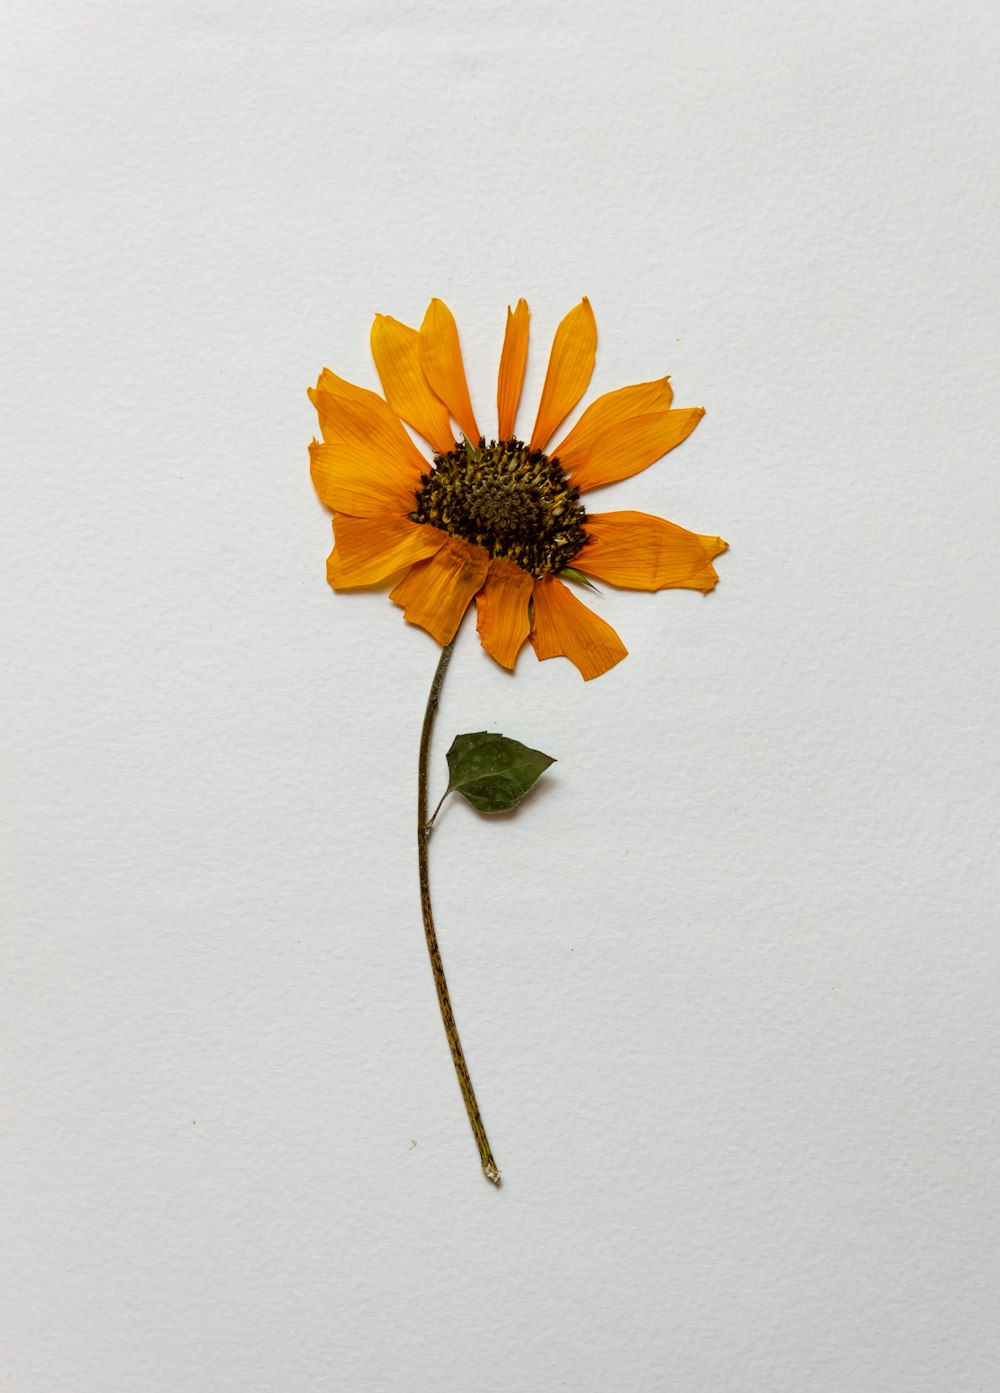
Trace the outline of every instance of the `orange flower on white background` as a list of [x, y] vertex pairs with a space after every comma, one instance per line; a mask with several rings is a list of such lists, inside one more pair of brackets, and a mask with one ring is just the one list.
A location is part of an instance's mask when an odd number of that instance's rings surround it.
[[[328, 581], [337, 591], [392, 582], [391, 596], [408, 621], [425, 629], [442, 647], [425, 708], [418, 760], [417, 834], [420, 895], [426, 941], [444, 1029], [484, 1175], [496, 1186], [501, 1182], [455, 1022], [432, 912], [427, 852], [439, 809], [456, 792], [481, 813], [507, 812], [519, 804], [554, 758], [493, 730], [455, 736], [448, 753], [449, 785], [429, 815], [430, 747], [443, 682], [462, 617], [474, 602], [482, 647], [502, 666], [511, 671], [526, 640], [540, 659], [565, 655], [588, 681], [610, 670], [628, 654], [616, 631], [574, 594], [570, 586], [595, 578], [629, 590], [713, 589], [718, 578], [712, 563], [727, 543], [637, 511], [590, 512], [585, 505], [591, 490], [636, 475], [688, 438], [705, 413], [701, 407], [674, 408], [668, 378], [611, 391], [594, 401], [556, 445], [551, 443], [588, 388], [595, 362], [597, 331], [590, 303], [585, 297], [557, 327], [532, 432], [527, 442], [514, 433], [528, 350], [529, 310], [523, 298], [508, 314], [498, 376], [496, 436], [486, 438], [473, 413], [454, 316], [442, 300], [432, 299], [418, 331], [382, 314], [375, 317], [370, 342], [385, 397], [323, 371], [311, 394], [324, 440], [310, 444], [312, 478], [320, 498], [333, 511], [334, 547], [327, 564]], [[406, 424], [429, 444], [431, 459], [416, 446]]]
[[[482, 646], [498, 663], [511, 670], [526, 639], [540, 658], [567, 656], [588, 680], [607, 671], [628, 654], [616, 631], [576, 596], [561, 576], [592, 577], [626, 589], [688, 588], [708, 592], [718, 581], [712, 560], [727, 548], [721, 538], [697, 534], [658, 517], [633, 511], [591, 513], [583, 504], [591, 490], [639, 473], [688, 438], [704, 414], [702, 407], [674, 407], [668, 378], [611, 391], [589, 405], [571, 430], [553, 446], [559, 427], [586, 394], [595, 361], [598, 330], [586, 297], [562, 320], [555, 334], [534, 427], [526, 443], [514, 434], [528, 347], [529, 310], [523, 298], [508, 315], [498, 377], [496, 437], [485, 438], [473, 414], [454, 317], [443, 301], [432, 299], [419, 330], [377, 314], [370, 341], [385, 398], [324, 370], [311, 394], [324, 440], [310, 446], [312, 478], [320, 498], [334, 513], [335, 546], [328, 560], [328, 580], [337, 591], [373, 585], [405, 572], [389, 594], [407, 618], [447, 646], [474, 600]], [[428, 442], [434, 458], [425, 458], [402, 425], [404, 421]]]

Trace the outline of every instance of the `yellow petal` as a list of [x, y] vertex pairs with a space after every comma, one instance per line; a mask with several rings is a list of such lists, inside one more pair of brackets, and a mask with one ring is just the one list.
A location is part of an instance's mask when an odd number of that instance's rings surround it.
[[512, 312], [508, 306], [506, 330], [499, 370], [497, 399], [498, 413], [498, 435], [500, 440], [507, 440], [514, 436], [516, 414], [520, 398], [527, 356], [530, 311], [523, 297]]
[[317, 410], [324, 439], [332, 441], [337, 438], [336, 414], [338, 401], [349, 401], [368, 411], [374, 416], [393, 418], [393, 414], [387, 404], [377, 393], [350, 383], [334, 374], [331, 370], [323, 368], [315, 389], [309, 389], [308, 395]]
[[591, 680], [607, 671], [627, 656], [627, 650], [614, 630], [602, 619], [584, 605], [555, 577], [548, 575], [535, 582], [534, 591], [534, 625], [530, 638], [539, 660], [564, 655], [577, 666], [585, 680]]
[[466, 437], [475, 445], [481, 437], [472, 409], [462, 360], [456, 323], [451, 311], [441, 300], [435, 298], [430, 303], [419, 332], [419, 354], [421, 368], [432, 391], [445, 403], [451, 415], [459, 424]]
[[390, 592], [390, 598], [401, 607], [407, 620], [423, 628], [442, 645], [449, 643], [454, 637], [461, 619], [473, 597], [485, 581], [489, 564], [489, 556], [483, 549], [445, 534], [445, 543], [436, 554], [414, 566], [400, 584]]
[[535, 426], [530, 443], [531, 450], [544, 449], [555, 430], [582, 397], [590, 381], [595, 360], [597, 337], [596, 322], [588, 299], [584, 297], [580, 304], [568, 313], [558, 326], [554, 339]]
[[690, 588], [706, 592], [715, 587], [718, 577], [710, 562], [728, 548], [721, 538], [695, 534], [659, 517], [631, 511], [615, 513], [588, 515], [584, 526], [590, 540], [571, 562], [574, 568], [615, 585], [630, 589], [654, 591], [664, 588]]
[[415, 509], [419, 477], [412, 470], [395, 462], [388, 456], [381, 457], [349, 443], [319, 443], [313, 440], [309, 447], [311, 475], [318, 495], [324, 504], [334, 512], [366, 518], [387, 512], [401, 517]]
[[605, 430], [622, 424], [632, 417], [657, 411], [665, 411], [670, 407], [673, 395], [668, 377], [656, 381], [627, 387], [603, 395], [595, 400], [583, 413], [576, 424], [560, 444], [549, 451], [567, 472], [583, 463], [587, 458], [594, 442]]
[[368, 518], [356, 518], [341, 514], [334, 519], [335, 546], [327, 561], [327, 578], [332, 587], [338, 590], [375, 584], [388, 578], [406, 566], [431, 556], [444, 545], [448, 535], [440, 529], [414, 523], [403, 517], [390, 515]]
[[585, 459], [572, 472], [572, 482], [581, 492], [629, 477], [645, 469], [688, 437], [704, 415], [704, 408], [685, 408], [636, 416], [604, 431], [594, 440]]
[[388, 316], [376, 315], [371, 332], [372, 352], [387, 401], [393, 411], [412, 426], [440, 453], [447, 454], [456, 446], [450, 423], [448, 408], [431, 390], [420, 366], [418, 332]]
[[513, 670], [519, 652], [530, 631], [528, 607], [534, 584], [533, 576], [509, 560], [493, 559], [485, 583], [476, 595], [477, 627], [484, 649], [503, 667]]
[[420, 477], [429, 470], [430, 462], [420, 453], [396, 416], [381, 399], [370, 393], [372, 401], [334, 396], [326, 391], [318, 390], [311, 394], [319, 416], [325, 441], [334, 446], [347, 447], [358, 456], [366, 458], [374, 470], [381, 469], [400, 479], [405, 479], [415, 488], [420, 487]]

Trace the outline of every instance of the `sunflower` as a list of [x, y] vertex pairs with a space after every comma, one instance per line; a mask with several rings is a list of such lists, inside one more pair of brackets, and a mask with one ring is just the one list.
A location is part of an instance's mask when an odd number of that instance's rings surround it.
[[[590, 513], [581, 500], [591, 490], [634, 475], [687, 439], [704, 414], [703, 408], [673, 408], [669, 378], [623, 388], [595, 399], [558, 445], [549, 444], [560, 425], [585, 394], [594, 367], [597, 333], [593, 312], [586, 297], [562, 321], [556, 331], [534, 427], [527, 443], [514, 434], [527, 354], [529, 311], [523, 298], [508, 315], [498, 377], [496, 438], [486, 441], [473, 414], [454, 316], [439, 298], [431, 301], [419, 331], [379, 314], [370, 333], [373, 355], [385, 396], [352, 385], [325, 369], [309, 395], [317, 411], [323, 440], [310, 445], [311, 471], [317, 493], [332, 512], [335, 544], [326, 571], [335, 590], [372, 586], [405, 572], [389, 593], [408, 621], [426, 629], [443, 647], [451, 643], [468, 606], [475, 600], [481, 644], [498, 663], [511, 671], [526, 639], [541, 659], [565, 655], [588, 681], [609, 670], [628, 654], [616, 631], [578, 599], [561, 577], [577, 582], [592, 577], [626, 589], [688, 588], [708, 592], [719, 579], [711, 561], [728, 547], [720, 538], [698, 535], [658, 517], [634, 511]], [[434, 452], [429, 462], [401, 423], [407, 422]]]

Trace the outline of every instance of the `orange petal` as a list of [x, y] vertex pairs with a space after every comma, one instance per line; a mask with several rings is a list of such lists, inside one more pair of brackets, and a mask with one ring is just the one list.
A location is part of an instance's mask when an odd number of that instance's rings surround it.
[[336, 413], [338, 401], [350, 401], [376, 416], [393, 418], [393, 414], [385, 401], [377, 393], [350, 383], [334, 374], [331, 370], [323, 368], [315, 389], [309, 389], [308, 395], [317, 410], [324, 439], [332, 441], [338, 438]]
[[380, 457], [356, 446], [344, 443], [319, 443], [313, 440], [309, 447], [311, 474], [317, 493], [324, 504], [334, 512], [366, 519], [385, 512], [401, 516], [413, 511], [416, 505], [416, 491], [419, 486], [419, 474], [385, 456]]
[[532, 450], [543, 449], [559, 425], [582, 397], [590, 381], [595, 360], [597, 337], [596, 321], [588, 299], [584, 297], [580, 304], [568, 313], [558, 326], [554, 339], [536, 421], [530, 444]]
[[336, 397], [318, 389], [312, 396], [318, 412], [325, 441], [330, 444], [348, 447], [357, 455], [366, 457], [374, 467], [390, 471], [419, 487], [420, 476], [429, 470], [429, 462], [416, 447], [397, 417], [381, 399], [371, 393], [372, 400], [380, 405], [376, 408], [372, 403], [344, 397]]
[[627, 387], [602, 395], [585, 410], [576, 424], [560, 444], [548, 452], [557, 458], [564, 469], [568, 472], [585, 461], [594, 442], [605, 430], [622, 424], [633, 416], [658, 411], [665, 411], [670, 407], [673, 395], [668, 377], [656, 381]]
[[715, 587], [718, 577], [710, 562], [728, 548], [721, 538], [695, 534], [659, 517], [631, 511], [617, 513], [588, 515], [585, 525], [590, 540], [571, 562], [574, 568], [615, 585], [631, 589], [653, 591], [665, 588], [690, 588], [706, 592]]
[[484, 649], [503, 667], [513, 670], [519, 652], [530, 631], [528, 607], [534, 584], [533, 576], [508, 559], [493, 559], [485, 583], [476, 595], [477, 627]]
[[444, 544], [436, 554], [414, 566], [405, 578], [390, 593], [390, 598], [401, 607], [407, 620], [423, 628], [442, 645], [451, 642], [468, 605], [485, 580], [489, 565], [489, 556], [482, 548], [446, 535]]
[[371, 332], [372, 352], [388, 404], [404, 420], [412, 426], [440, 453], [447, 454], [456, 447], [447, 407], [431, 390], [421, 369], [417, 331], [388, 316], [376, 315]]
[[627, 650], [614, 630], [602, 619], [584, 605], [555, 577], [548, 575], [535, 582], [534, 593], [534, 625], [530, 638], [539, 660], [564, 655], [577, 666], [585, 680], [591, 680], [607, 671], [627, 656]]
[[498, 432], [500, 440], [511, 439], [514, 434], [516, 413], [521, 393], [527, 354], [530, 313], [526, 302], [522, 297], [513, 311], [508, 307], [506, 330], [499, 370], [497, 399], [498, 413]]
[[476, 445], [481, 437], [472, 409], [461, 354], [456, 323], [451, 311], [441, 300], [435, 298], [430, 303], [419, 332], [419, 355], [422, 371], [431, 389], [447, 406], [452, 417], [457, 420], [467, 438]]
[[334, 519], [335, 547], [327, 561], [327, 578], [332, 587], [337, 590], [379, 583], [408, 565], [431, 556], [445, 544], [448, 535], [440, 529], [413, 523], [404, 517], [388, 515], [369, 518], [356, 518], [341, 514]]
[[681, 443], [691, 434], [704, 414], [704, 408], [685, 408], [637, 416], [604, 431], [594, 440], [584, 460], [573, 470], [572, 482], [581, 492], [629, 477], [643, 470]]

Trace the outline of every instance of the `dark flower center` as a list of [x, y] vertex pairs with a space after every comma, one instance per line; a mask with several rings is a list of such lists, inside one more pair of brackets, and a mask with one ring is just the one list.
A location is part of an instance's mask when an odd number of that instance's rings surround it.
[[589, 539], [583, 527], [587, 515], [579, 500], [579, 491], [572, 486], [556, 458], [531, 450], [518, 439], [490, 442], [480, 439], [477, 450], [467, 441], [445, 455], [436, 454], [430, 473], [422, 475], [414, 512], [409, 515], [414, 522], [432, 525], [486, 549], [492, 557], [509, 559], [536, 576], [566, 568]]

